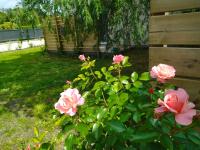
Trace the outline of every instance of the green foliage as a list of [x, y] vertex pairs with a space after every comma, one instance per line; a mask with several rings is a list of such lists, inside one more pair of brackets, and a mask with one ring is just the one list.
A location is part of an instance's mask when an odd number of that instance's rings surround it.
[[97, 46], [100, 41], [108, 41], [108, 47], [115, 47], [119, 48], [122, 44], [125, 49], [132, 44], [141, 44], [147, 41], [148, 37], [148, 29], [149, 7], [150, 0], [116, 0], [118, 1], [110, 0], [47, 0], [43, 1], [33, 0], [22, 0], [22, 8], [17, 8], [16, 16], [13, 21], [21, 28], [24, 23], [30, 24], [35, 27], [41, 24], [43, 27], [48, 25], [50, 32], [54, 30], [52, 26], [52, 18], [60, 18], [64, 24], [58, 27], [60, 32], [62, 30], [62, 37], [67, 39], [71, 38], [77, 50], [80, 51], [86, 38], [91, 34], [95, 34], [98, 39]]
[[[152, 80], [151, 81], [149, 72], [140, 73], [134, 72], [129, 76], [122, 75], [121, 72], [130, 65], [127, 58], [122, 62], [118, 64], [113, 64], [108, 67], [103, 67], [99, 70], [95, 70], [95, 61], [88, 58], [82, 63], [82, 72], [75, 79], [70, 86], [70, 88], [78, 88], [83, 93], [85, 100], [85, 104], [78, 108], [77, 114], [73, 117], [65, 116], [65, 120], [61, 125], [63, 129], [60, 134], [64, 136], [67, 134], [65, 141], [65, 149], [145, 149], [151, 150], [160, 149], [167, 149], [171, 150], [175, 149], [179, 150], [188, 149], [187, 145], [199, 145], [200, 134], [193, 129], [195, 126], [195, 122], [192, 126], [183, 127], [177, 124], [176, 124], [173, 113], [167, 113], [160, 118], [159, 119], [154, 116], [154, 108], [156, 107], [158, 98], [162, 98], [165, 90], [165, 85], [158, 85], [152, 94], [148, 92], [149, 88], [152, 88], [151, 82], [156, 82]], [[60, 118], [56, 118], [59, 120], [63, 120], [63, 116]]]
[[11, 29], [16, 29], [17, 27], [17, 25], [13, 23], [9, 22], [5, 22], [2, 24], [0, 24], [0, 29], [5, 30], [3, 29], [8, 29], [6, 30]]

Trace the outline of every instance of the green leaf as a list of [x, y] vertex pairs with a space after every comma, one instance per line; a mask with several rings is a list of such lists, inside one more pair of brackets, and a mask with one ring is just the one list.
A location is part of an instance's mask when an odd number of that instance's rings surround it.
[[114, 68], [115, 67], [111, 66], [107, 69], [110, 71], [114, 70]]
[[110, 117], [113, 118], [117, 112], [117, 107], [115, 106], [114, 105], [111, 109], [110, 113]]
[[128, 100], [129, 96], [127, 93], [121, 93], [119, 97], [119, 99], [118, 104], [122, 106], [123, 104], [124, 106], [124, 103]]
[[129, 57], [127, 56], [125, 56], [123, 60], [122, 65], [124, 65], [128, 64]]
[[164, 134], [166, 135], [162, 135], [160, 139], [162, 145], [168, 150], [173, 150], [173, 144], [172, 139], [168, 136], [170, 135]]
[[103, 73], [104, 74], [106, 74], [106, 67], [102, 67], [101, 70]]
[[73, 150], [74, 148], [74, 146], [76, 142], [76, 138], [73, 134], [69, 134], [69, 136], [65, 139], [64, 150]]
[[134, 82], [137, 81], [138, 77], [138, 73], [137, 72], [133, 72], [131, 75], [131, 79], [133, 83]]
[[84, 74], [79, 74], [78, 77], [83, 80], [86, 80], [86, 78]]
[[109, 135], [111, 136], [107, 136], [109, 137], [106, 139], [106, 149], [113, 147], [117, 140], [117, 136]]
[[115, 82], [113, 86], [112, 85], [112, 90], [117, 93], [118, 91], [122, 89], [122, 86], [120, 82]]
[[149, 72], [146, 72], [142, 73], [139, 79], [140, 80], [144, 81], [148, 81], [152, 78], [150, 78], [150, 73]]
[[180, 132], [176, 133], [173, 137], [181, 140], [186, 140], [187, 138], [185, 134], [183, 133], [185, 132]]
[[126, 129], [122, 122], [115, 120], [111, 120], [113, 121], [110, 121], [107, 123], [110, 127], [111, 129], [117, 132], [122, 132], [126, 130]]
[[152, 141], [160, 135], [156, 132], [152, 131], [146, 131], [144, 132], [138, 132], [133, 134], [130, 140], [137, 142]]
[[132, 84], [137, 88], [141, 88], [143, 85], [143, 83], [139, 81], [137, 81]]
[[141, 121], [141, 115], [137, 110], [133, 115], [133, 120], [137, 123]]
[[92, 90], [96, 90], [104, 87], [106, 83], [103, 81], [99, 81], [97, 82], [96, 82]]
[[99, 126], [96, 122], [93, 126], [92, 130], [92, 134], [93, 133], [96, 140], [98, 140], [99, 136], [100, 138]]
[[97, 89], [95, 92], [95, 97], [100, 97], [102, 94], [102, 90], [101, 89]]
[[78, 132], [80, 132], [81, 136], [86, 136], [88, 133], [89, 128], [88, 125], [87, 125], [83, 123], [80, 123], [75, 127]]
[[41, 134], [40, 134], [39, 138], [38, 138], [41, 143], [48, 132], [46, 132], [48, 131], [44, 132]]
[[102, 75], [100, 71], [95, 71], [95, 73], [100, 80], [102, 77]]
[[54, 146], [50, 143], [44, 143], [40, 146], [39, 150], [54, 150]]
[[137, 107], [133, 104], [128, 104], [124, 107], [127, 109], [132, 112], [133, 112], [137, 111]]
[[37, 127], [34, 127], [34, 133], [36, 137], [39, 137], [39, 131]]
[[117, 103], [119, 98], [117, 94], [113, 94], [109, 96], [108, 100], [108, 104], [110, 108]]
[[105, 117], [106, 117], [107, 113], [107, 109], [105, 107], [104, 109], [100, 109], [98, 114], [97, 115], [97, 119], [100, 120]]
[[40, 143], [41, 142], [38, 138], [34, 137], [33, 139], [32, 137], [32, 141], [35, 143]]
[[126, 122], [129, 118], [131, 115], [131, 113], [129, 112], [123, 112], [125, 113], [121, 113], [120, 118], [121, 123], [122, 122]]
[[194, 130], [190, 130], [187, 135], [190, 140], [194, 143], [198, 145], [200, 145], [200, 133], [199, 132]]
[[129, 57], [128, 56], [124, 56], [126, 57], [124, 58], [122, 63], [123, 67], [127, 67], [131, 66], [131, 65], [128, 60], [129, 60]]
[[125, 85], [125, 87], [127, 90], [131, 88], [131, 84], [129, 83]]
[[83, 98], [87, 98], [90, 93], [91, 92], [87, 91], [83, 93], [82, 96]]
[[124, 84], [128, 84], [129, 82], [128, 81], [129, 77], [127, 76], [122, 76], [121, 78], [120, 76], [120, 81]]

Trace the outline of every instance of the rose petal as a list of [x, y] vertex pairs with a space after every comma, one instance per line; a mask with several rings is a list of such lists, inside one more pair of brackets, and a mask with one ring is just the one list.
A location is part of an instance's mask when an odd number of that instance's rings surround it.
[[78, 105], [83, 105], [84, 103], [84, 98], [80, 98], [78, 102]]
[[59, 111], [61, 114], [65, 113], [65, 109], [61, 106], [59, 102], [57, 102], [57, 104], [56, 102], [54, 106], [55, 108], [55, 109]]
[[68, 115], [73, 116], [75, 115], [77, 110], [75, 109], [77, 108], [70, 108], [67, 112], [66, 114], [70, 114]]
[[195, 109], [191, 109], [186, 112], [178, 114], [175, 115], [175, 119], [178, 124], [184, 125], [187, 126], [185, 125], [190, 125], [192, 122], [193, 116], [197, 115], [196, 114], [196, 110]]
[[157, 67], [155, 66], [151, 68], [153, 69], [150, 71], [150, 74], [152, 78], [156, 78], [157, 76], [158, 71], [157, 73]]
[[169, 110], [164, 106], [162, 106], [154, 109], [155, 113], [160, 113], [167, 112]]

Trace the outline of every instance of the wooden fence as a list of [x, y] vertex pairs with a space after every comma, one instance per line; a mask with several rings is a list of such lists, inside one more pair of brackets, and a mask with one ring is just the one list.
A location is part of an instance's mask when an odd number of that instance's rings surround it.
[[176, 70], [176, 77], [174, 81], [171, 81], [178, 86], [184, 88], [189, 92], [190, 96], [190, 100], [195, 101], [200, 107], [200, 44], [200, 0], [151, 0], [151, 11], [150, 22], [149, 31], [150, 29], [149, 38], [149, 42], [150, 46], [149, 55], [150, 68], [155, 65], [160, 63], [169, 64], [175, 66]]
[[[45, 27], [44, 32], [45, 43], [46, 47], [49, 52], [56, 52], [60, 51], [65, 52], [74, 52], [75, 48], [76, 48], [74, 42], [71, 37], [66, 38], [64, 35], [63, 31], [62, 31], [64, 24], [60, 18], [58, 17], [54, 17], [52, 20], [51, 26], [52, 26], [50, 31], [48, 27]], [[95, 34], [90, 34], [85, 40], [82, 47], [78, 47], [84, 52], [97, 52], [97, 48], [96, 45], [98, 41], [97, 36], [96, 38]]]

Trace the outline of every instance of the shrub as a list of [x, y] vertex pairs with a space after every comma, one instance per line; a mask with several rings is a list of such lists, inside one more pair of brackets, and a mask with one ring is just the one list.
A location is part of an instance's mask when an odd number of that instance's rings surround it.
[[17, 27], [17, 25], [11, 22], [5, 22], [2, 24], [0, 24], [0, 29], [16, 29]]
[[[200, 135], [195, 128], [198, 126], [199, 120], [192, 117], [197, 117], [197, 112], [194, 108], [195, 105], [189, 101], [189, 97], [186, 91], [166, 82], [175, 76], [175, 70], [172, 66], [161, 64], [152, 68], [151, 72], [145, 72], [141, 74], [134, 72], [129, 76], [122, 74], [122, 70], [132, 65], [128, 61], [128, 57], [118, 55], [113, 58], [113, 63], [109, 68], [104, 67], [99, 70], [94, 71], [95, 64], [95, 60], [91, 60], [82, 55], [79, 58], [83, 63], [81, 68], [82, 72], [72, 82], [68, 81], [65, 87], [66, 90], [62, 93], [59, 101], [55, 104], [55, 108], [63, 115], [57, 114], [57, 122], [61, 127], [62, 130], [59, 136], [64, 137], [64, 149], [70, 150], [79, 149], [94, 149], [99, 150], [106, 149], [127, 150], [146, 149], [151, 150], [160, 149], [175, 149], [179, 150], [186, 149], [197, 149], [200, 145]], [[40, 146], [53, 149], [53, 142], [43, 144]]]

